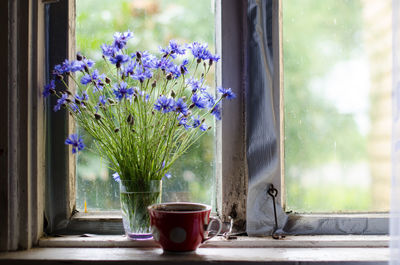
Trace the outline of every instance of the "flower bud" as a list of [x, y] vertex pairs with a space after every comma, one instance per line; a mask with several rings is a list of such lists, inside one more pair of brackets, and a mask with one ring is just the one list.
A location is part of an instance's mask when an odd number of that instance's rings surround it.
[[95, 113], [94, 116], [96, 120], [100, 120], [101, 119], [101, 115], [97, 113]]
[[141, 54], [141, 53], [137, 51], [136, 54], [137, 59], [139, 59], [140, 60], [142, 55]]
[[75, 103], [79, 105], [81, 104], [81, 101], [79, 99], [75, 98]]
[[206, 68], [206, 62], [203, 62], [203, 67]]
[[63, 76], [62, 75], [58, 75], [55, 77], [59, 80], [63, 80]]
[[117, 62], [116, 65], [117, 68], [120, 68], [121, 65], [120, 62]]
[[52, 95], [55, 95], [56, 93], [55, 89], [51, 89], [49, 90]]
[[154, 88], [156, 87], [157, 82], [158, 81], [154, 80], [151, 85], [153, 89]]
[[167, 80], [171, 80], [172, 78], [172, 73], [168, 73], [166, 77]]
[[176, 94], [174, 90], [171, 90], [171, 97], [174, 98], [176, 97]]
[[185, 74], [185, 72], [186, 72], [184, 67], [182, 66], [181, 65], [180, 70], [181, 74]]
[[213, 62], [213, 60], [211, 59], [209, 59], [209, 66], [212, 66]]
[[69, 90], [65, 90], [65, 93], [69, 95], [70, 96], [72, 96], [72, 94]]
[[118, 133], [120, 129], [118, 128], [117, 128], [113, 131], [116, 133]]
[[132, 115], [130, 113], [127, 118], [127, 123], [132, 126], [133, 124], [134, 126], [134, 119]]
[[105, 81], [108, 85], [109, 84], [111, 83], [111, 80], [107, 77], [106, 76]]
[[64, 100], [68, 103], [71, 103], [71, 100], [68, 98]]
[[82, 56], [79, 51], [76, 56], [77, 60], [80, 61], [84, 58]]
[[199, 57], [197, 60], [198, 65], [200, 62], [201, 64], [201, 59]]
[[113, 99], [109, 98], [107, 99], [110, 104], [114, 104], [115, 102]]
[[190, 109], [194, 108], [195, 106], [194, 102], [193, 104], [190, 105], [189, 108]]

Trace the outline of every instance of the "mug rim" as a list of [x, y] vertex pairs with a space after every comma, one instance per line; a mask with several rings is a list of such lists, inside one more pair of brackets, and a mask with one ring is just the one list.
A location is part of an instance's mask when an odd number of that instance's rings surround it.
[[[154, 211], [164, 213], [179, 214], [198, 213], [205, 212], [210, 210], [213, 208], [209, 205], [200, 203], [184, 202], [168, 202], [164, 203], [159, 203], [153, 204], [147, 207], [148, 210], [150, 211]], [[204, 209], [200, 210], [180, 211], [170, 211], [157, 209], [154, 207], [158, 206], [162, 206], [163, 205], [169, 206], [178, 205], [192, 205], [204, 207]]]

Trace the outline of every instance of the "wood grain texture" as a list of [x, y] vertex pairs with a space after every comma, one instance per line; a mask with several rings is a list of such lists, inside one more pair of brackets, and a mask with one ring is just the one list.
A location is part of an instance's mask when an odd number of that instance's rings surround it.
[[389, 259], [389, 248], [243, 248], [238, 249], [230, 248], [200, 248], [196, 252], [179, 254], [165, 253], [159, 248], [44, 248], [37, 248], [29, 251], [5, 253], [0, 253], [0, 264], [73, 264], [166, 264], [260, 264], [371, 264], [378, 265], [386, 264]]
[[0, 124], [2, 124], [2, 128], [0, 131], [0, 216], [4, 216], [0, 220], [0, 251], [8, 249], [9, 227], [9, 205], [8, 201], [9, 193], [9, 187], [10, 183], [8, 174], [9, 168], [9, 132], [8, 127], [9, 105], [9, 75], [8, 77], [9, 64], [8, 64], [10, 55], [9, 52], [9, 14], [8, 1], [0, 1], [0, 33], [0, 53], [0, 72], [0, 91]]
[[221, 215], [224, 222], [229, 221], [228, 216], [234, 217], [234, 230], [239, 231], [245, 231], [247, 186], [247, 176], [245, 143], [246, 139], [245, 134], [245, 121], [246, 59], [245, 55], [246, 35], [246, 11], [247, 1], [230, 1], [225, 0], [218, 2], [217, 9], [217, 48], [217, 53], [221, 55], [221, 60], [217, 67], [217, 86], [230, 87], [238, 97], [234, 100], [225, 102], [223, 106], [222, 116], [222, 120], [217, 123], [217, 176], [219, 180], [217, 185], [220, 189], [219, 194], [218, 210]]
[[[213, 238], [200, 246], [202, 248], [287, 248], [319, 248], [332, 247], [343, 248], [347, 247], [352, 248], [368, 248], [389, 247], [389, 236], [361, 236], [357, 235], [333, 236], [288, 236], [281, 240], [276, 240], [271, 237], [251, 237], [243, 236], [233, 240], [227, 240], [221, 236]], [[153, 240], [136, 241], [128, 240], [125, 236], [109, 235], [92, 235], [88, 234], [83, 237], [79, 236], [48, 237], [40, 239], [39, 244], [40, 247], [124, 247], [158, 247], [157, 243]]]

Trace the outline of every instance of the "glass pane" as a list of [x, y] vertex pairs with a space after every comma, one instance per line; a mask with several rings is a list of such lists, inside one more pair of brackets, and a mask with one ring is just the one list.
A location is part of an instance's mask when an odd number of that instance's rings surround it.
[[389, 203], [391, 167], [390, 148], [391, 138], [392, 42], [391, 1], [357, 0], [283, 0], [283, 22], [285, 147], [285, 185], [288, 210], [303, 212], [332, 212], [389, 211]]
[[[180, 0], [77, 0], [76, 7], [77, 20], [76, 29], [77, 51], [96, 61], [101, 60], [101, 44], [111, 42], [114, 32], [124, 32], [130, 29], [134, 34], [134, 38], [130, 40], [128, 46], [131, 51], [146, 50], [157, 54], [160, 46], [165, 47], [172, 38], [180, 43], [187, 43], [195, 41], [208, 43], [210, 51], [214, 53], [214, 18], [212, 1]], [[186, 201], [199, 202], [214, 205], [215, 196], [214, 191], [215, 178], [214, 161], [214, 131], [210, 130], [199, 142], [189, 149], [185, 155], [177, 162], [171, 171], [172, 178], [163, 182], [163, 201]], [[88, 136], [84, 135], [88, 148], [79, 154], [77, 166], [77, 209], [83, 211], [86, 200], [88, 211], [120, 209], [119, 194], [119, 187], [112, 177], [113, 172], [108, 169], [106, 162], [90, 151], [91, 141]], [[214, 72], [207, 74], [207, 85], [214, 85]]]

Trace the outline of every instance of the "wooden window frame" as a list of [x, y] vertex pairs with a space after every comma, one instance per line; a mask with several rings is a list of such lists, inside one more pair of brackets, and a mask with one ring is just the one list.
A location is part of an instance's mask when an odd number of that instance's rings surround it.
[[[223, 106], [222, 120], [216, 124], [216, 145], [217, 213], [225, 223], [229, 224], [229, 217], [234, 217], [234, 231], [243, 233], [246, 229], [246, 206], [248, 187], [248, 174], [246, 152], [246, 92], [248, 88], [246, 80], [247, 58], [246, 54], [247, 30], [247, 0], [236, 1], [222, 0], [216, 2], [216, 49], [223, 59], [216, 67], [217, 86], [231, 87], [237, 95], [236, 99]], [[288, 234], [318, 235], [329, 234], [350, 234], [381, 235], [388, 234], [388, 225], [389, 215], [382, 213], [336, 214], [302, 214], [290, 213], [285, 229]], [[58, 200], [57, 205], [62, 201], [66, 206], [61, 214], [62, 218], [57, 220], [56, 225], [59, 229], [53, 231], [70, 234], [85, 233], [112, 234], [123, 233], [120, 215], [112, 212], [87, 214], [73, 214], [75, 209], [75, 194], [74, 190], [75, 176], [75, 161], [71, 161], [68, 150], [65, 150], [65, 169], [69, 168], [60, 178], [64, 180], [64, 197]], [[282, 28], [282, 0], [273, 0], [273, 11], [272, 24], [274, 69], [278, 69], [275, 73], [273, 79], [273, 92], [275, 99], [276, 118], [279, 122], [280, 135], [279, 144], [280, 169], [271, 182], [281, 192], [277, 202], [285, 208], [284, 185], [284, 152], [283, 79]], [[68, 32], [67, 39], [74, 40], [74, 33], [75, 9], [73, 0], [67, 0], [59, 12], [69, 12], [68, 26], [65, 22], [53, 30], [57, 32], [61, 29]], [[68, 47], [64, 48], [67, 52], [59, 56], [57, 63], [63, 58], [74, 58], [74, 41], [68, 41]], [[62, 150], [63, 136], [57, 140], [59, 146], [55, 150]], [[71, 123], [68, 119], [63, 131], [71, 127]], [[62, 45], [62, 37], [58, 36], [52, 43], [57, 41]], [[50, 189], [60, 189], [59, 185]], [[51, 174], [60, 174], [58, 171]], [[54, 16], [59, 18], [60, 14]]]
[[[117, 216], [102, 219], [95, 216], [92, 223], [88, 216], [74, 218], [75, 202], [75, 162], [64, 143], [65, 137], [74, 128], [66, 112], [46, 112], [45, 105], [52, 104], [43, 100], [41, 93], [50, 67], [64, 58], [74, 58], [75, 0], [50, 0], [35, 1], [9, 0], [0, 2], [0, 27], [4, 33], [0, 35], [0, 56], [5, 59], [0, 61], [0, 79], [3, 87], [0, 91], [0, 123], [6, 127], [0, 131], [0, 158], [0, 171], [6, 173], [0, 175], [0, 215], [6, 218], [0, 218], [0, 250], [14, 250], [18, 248], [28, 248], [37, 243], [44, 230], [48, 233], [105, 233], [104, 226], [114, 227], [113, 233], [122, 230], [121, 218]], [[228, 85], [239, 95], [237, 99], [224, 105], [223, 118], [217, 127], [217, 181], [218, 185], [217, 210], [223, 221], [228, 221], [228, 216], [234, 217], [235, 230], [244, 232], [246, 220], [247, 175], [245, 126], [246, 82], [246, 33], [247, 1], [220, 0], [216, 2], [217, 18], [217, 51], [224, 58], [217, 69], [217, 85]], [[296, 234], [345, 234], [349, 233], [372, 234], [388, 234], [388, 215], [382, 214], [334, 215], [312, 214], [308, 215], [290, 214], [287, 231]], [[282, 84], [283, 77], [282, 66], [281, 0], [274, 0], [274, 42], [275, 66], [279, 73], [274, 78], [274, 91], [279, 97], [279, 110], [283, 109]], [[281, 192], [283, 188], [283, 136], [280, 141], [281, 173], [274, 177], [273, 183]], [[277, 114], [280, 121], [280, 135], [283, 135], [283, 114], [280, 110]], [[368, 223], [373, 223], [369, 230], [353, 228]], [[284, 206], [283, 191], [279, 201]]]

